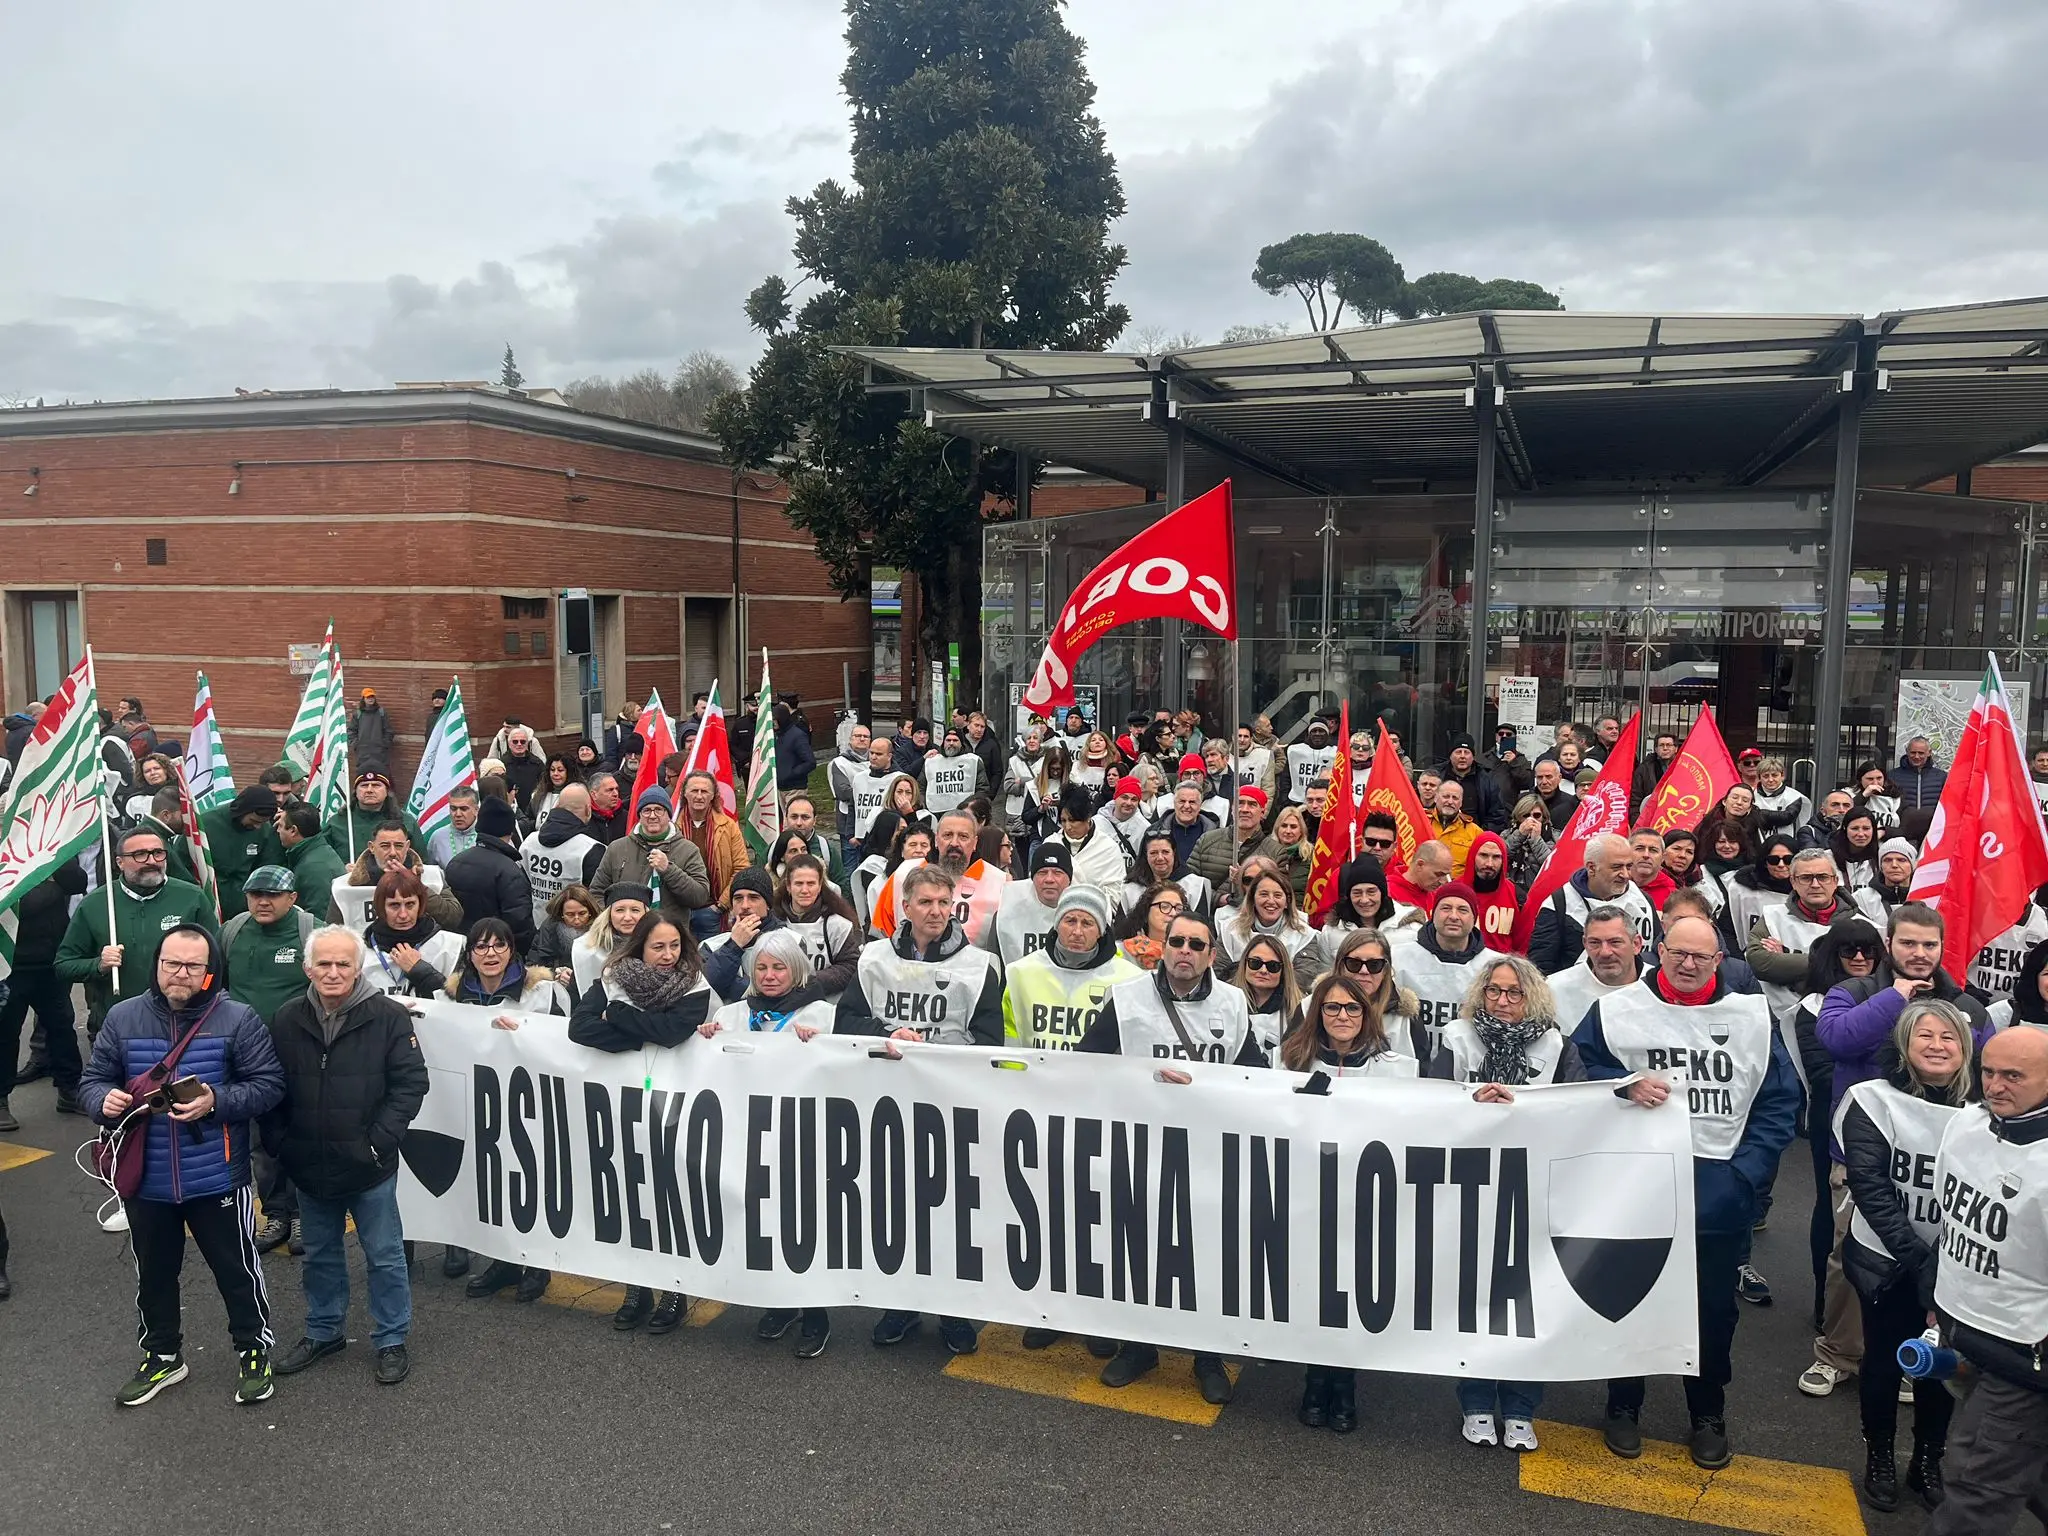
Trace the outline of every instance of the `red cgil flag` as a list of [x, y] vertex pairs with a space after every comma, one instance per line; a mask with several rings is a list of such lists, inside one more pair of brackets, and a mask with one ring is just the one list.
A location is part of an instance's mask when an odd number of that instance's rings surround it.
[[1967, 982], [1970, 963], [1986, 943], [2018, 922], [2035, 890], [2048, 879], [2048, 838], [2021, 751], [2010, 704], [1996, 661], [1991, 658], [1959, 743], [1910, 890], [1910, 897], [1939, 909], [1945, 922], [1943, 966], [1960, 985]]
[[730, 741], [725, 717], [715, 680], [710, 691], [704, 718], [694, 738], [684, 770], [685, 776], [699, 772], [711, 773], [718, 787], [718, 808], [729, 816], [735, 815], [738, 802]]
[[[1392, 854], [1382, 861], [1384, 872], [1390, 877], [1402, 874], [1418, 845], [1435, 837], [1434, 830], [1406, 771], [1402, 768], [1399, 751], [1391, 745], [1385, 723], [1381, 720], [1379, 740], [1356, 814], [1360, 825], [1368, 813], [1385, 812], [1397, 823], [1397, 844]], [[1339, 756], [1348, 760], [1348, 754], [1340, 745]]]
[[[1304, 892], [1303, 909], [1313, 926], [1319, 927], [1339, 897], [1341, 872], [1353, 856], [1356, 840], [1355, 819], [1358, 814], [1351, 792], [1351, 768], [1348, 751], [1340, 748], [1330, 774], [1329, 791]], [[1341, 704], [1339, 742], [1349, 743], [1348, 700]]]
[[628, 802], [628, 826], [637, 824], [639, 796], [646, 788], [659, 786], [660, 764], [677, 750], [668, 714], [661, 706], [657, 692], [652, 694], [636, 725], [636, 731], [645, 745]]
[[1637, 814], [1637, 825], [1653, 827], [1661, 834], [1677, 828], [1695, 830], [1705, 815], [1741, 780], [1709, 706], [1702, 708], [1681, 750]]
[[1076, 586], [1049, 635], [1037, 669], [1020, 702], [1040, 716], [1076, 702], [1072, 673], [1078, 658], [1112, 628], [1150, 618], [1179, 618], [1205, 626], [1227, 639], [1237, 639], [1236, 590], [1231, 482], [1226, 480], [1139, 533], [1113, 553]]
[[1641, 713], [1633, 716], [1603, 766], [1597, 780], [1579, 795], [1579, 805], [1529, 892], [1525, 895], [1514, 930], [1512, 947], [1515, 953], [1525, 953], [1542, 905], [1584, 867], [1586, 845], [1595, 837], [1610, 834], [1626, 835], [1630, 828], [1630, 792], [1637, 759]]

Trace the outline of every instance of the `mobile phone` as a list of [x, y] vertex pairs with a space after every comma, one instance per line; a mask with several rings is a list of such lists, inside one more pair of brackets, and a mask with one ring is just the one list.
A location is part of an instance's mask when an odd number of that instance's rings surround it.
[[173, 1104], [183, 1104], [193, 1102], [203, 1097], [207, 1091], [207, 1084], [197, 1076], [187, 1076], [170, 1082], [163, 1091]]

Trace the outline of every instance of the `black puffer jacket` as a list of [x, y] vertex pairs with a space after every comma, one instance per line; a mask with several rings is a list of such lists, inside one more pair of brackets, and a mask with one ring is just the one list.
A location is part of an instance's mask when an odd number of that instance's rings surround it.
[[264, 1140], [297, 1185], [317, 1199], [337, 1200], [379, 1184], [397, 1173], [400, 1143], [424, 1100], [430, 1080], [407, 1008], [365, 984], [359, 984], [330, 1043], [323, 1034], [320, 1009], [306, 994], [283, 1004], [269, 1026], [287, 1082], [284, 1101], [262, 1121]]
[[27, 892], [17, 907], [18, 931], [15, 943], [14, 969], [51, 968], [70, 920], [70, 899], [86, 890], [86, 875], [75, 859], [67, 859], [48, 877]]
[[498, 917], [511, 927], [518, 950], [523, 956], [534, 937], [531, 885], [516, 848], [506, 839], [480, 834], [474, 846], [452, 859], [444, 872], [449, 892], [461, 903], [464, 934], [483, 918]]
[[[1873, 1297], [1897, 1284], [1912, 1284], [1920, 1307], [1933, 1308], [1938, 1251], [1917, 1232], [1892, 1176], [1893, 1147], [1877, 1125], [1853, 1099], [1844, 1109], [1840, 1133], [1847, 1183], [1858, 1210], [1883, 1245], [1882, 1251], [1874, 1251], [1851, 1234], [1845, 1238], [1841, 1257], [1844, 1273], [1860, 1294]], [[1918, 1097], [1916, 1085], [1895, 1051], [1887, 1050], [1881, 1060], [1883, 1080], [1895, 1091]]]

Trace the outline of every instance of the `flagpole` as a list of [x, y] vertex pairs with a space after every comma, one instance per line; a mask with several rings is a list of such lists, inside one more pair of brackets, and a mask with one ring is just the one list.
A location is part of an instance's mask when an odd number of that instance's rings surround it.
[[[108, 923], [109, 946], [118, 944], [117, 915], [114, 892], [114, 883], [117, 877], [111, 835], [111, 800], [103, 770], [95, 776], [100, 788], [100, 818]], [[89, 645], [86, 649], [87, 679], [95, 714], [91, 727], [95, 734], [95, 758], [98, 759], [99, 745], [98, 701], [95, 665]], [[121, 988], [119, 964], [109, 968], [113, 991], [118, 998]]]

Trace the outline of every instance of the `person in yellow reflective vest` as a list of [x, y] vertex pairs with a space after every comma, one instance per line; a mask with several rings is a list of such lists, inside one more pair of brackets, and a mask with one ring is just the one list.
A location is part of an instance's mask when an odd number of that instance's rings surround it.
[[1008, 970], [1003, 1005], [1006, 1045], [1055, 1050], [1074, 1049], [1095, 1019], [1111, 985], [1141, 972], [1121, 954], [1110, 932], [1108, 905], [1097, 887], [1078, 884], [1069, 886], [1058, 898], [1050, 931], [1041, 945], [1020, 957]]

